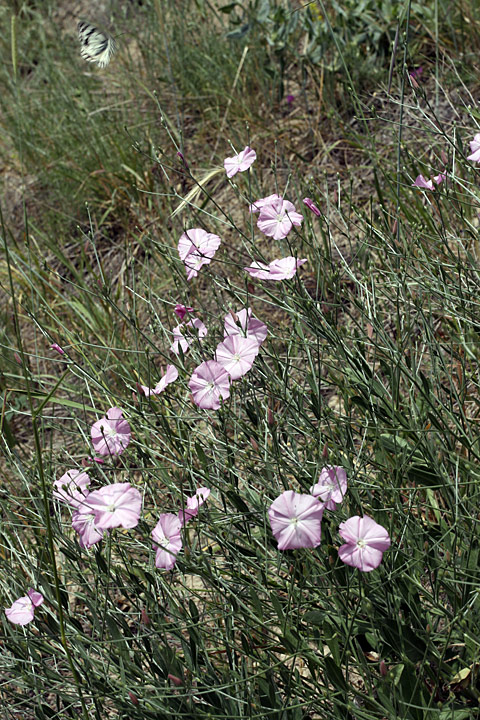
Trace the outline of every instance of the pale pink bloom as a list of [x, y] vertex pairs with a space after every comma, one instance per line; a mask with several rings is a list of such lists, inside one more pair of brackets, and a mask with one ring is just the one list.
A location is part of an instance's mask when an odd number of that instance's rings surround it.
[[94, 510], [85, 503], [78, 507], [77, 511], [72, 516], [72, 526], [79, 536], [79, 545], [83, 548], [89, 548], [103, 539], [105, 531], [97, 527], [96, 523]]
[[321, 536], [321, 523], [324, 509], [322, 504], [311, 495], [296, 493], [290, 490], [284, 492], [273, 502], [268, 511], [272, 531], [278, 542], [278, 549], [282, 550], [302, 548], [314, 548], [320, 544]]
[[224, 167], [228, 178], [232, 177], [238, 172], [244, 172], [252, 165], [256, 158], [256, 152], [247, 145], [238, 155], [224, 159]]
[[57, 344], [58, 343], [54, 343], [50, 345], [50, 348], [56, 351], [60, 354], [62, 355], [66, 353], [65, 352], [62, 347]]
[[64, 502], [76, 508], [82, 503], [88, 493], [87, 489], [91, 481], [87, 473], [76, 469], [72, 469], [63, 474], [60, 478], [54, 481], [54, 487], [53, 496], [59, 500]]
[[263, 206], [267, 205], [271, 205], [277, 201], [281, 201], [284, 199], [276, 193], [257, 200], [253, 203], [249, 205], [249, 213], [256, 213], [260, 211]]
[[[184, 354], [197, 336], [199, 340], [207, 336], [207, 329], [203, 322], [199, 318], [195, 318], [187, 323], [183, 323], [177, 326], [173, 330], [174, 341], [169, 350], [175, 354], [179, 354], [179, 346], [182, 350]], [[188, 330], [189, 332], [187, 337], [184, 336], [184, 330]]]
[[186, 524], [194, 517], [198, 514], [199, 507], [203, 504], [210, 494], [211, 490], [205, 487], [197, 489], [194, 496], [187, 498], [185, 509], [178, 512], [178, 517], [182, 524]]
[[472, 141], [470, 141], [470, 149], [472, 154], [467, 157], [467, 159], [476, 162], [480, 162], [480, 133], [477, 133]]
[[105, 530], [120, 526], [124, 528], [134, 528], [138, 523], [140, 516], [142, 504], [142, 498], [139, 491], [127, 482], [107, 485], [90, 493], [83, 504], [92, 509], [95, 515], [95, 525], [100, 530]]
[[303, 199], [303, 203], [310, 209], [313, 214], [317, 216], [321, 216], [321, 212], [311, 199], [307, 197]]
[[194, 309], [191, 307], [187, 307], [184, 305], [180, 304], [176, 304], [174, 311], [181, 321], [182, 320], [183, 320], [187, 312], [189, 313], [193, 312]]
[[415, 180], [412, 186], [418, 187], [423, 189], [434, 190], [433, 180], [426, 180], [423, 175], [419, 175]]
[[446, 174], [445, 173], [441, 173], [433, 177], [434, 182], [438, 185], [442, 183], [446, 178]]
[[336, 503], [341, 503], [346, 492], [347, 486], [347, 477], [345, 469], [339, 466], [326, 466], [321, 470], [319, 478], [316, 484], [310, 488], [310, 493], [324, 503], [325, 509], [332, 510], [336, 510]]
[[27, 595], [19, 598], [13, 603], [11, 607], [5, 609], [5, 614], [7, 618], [11, 623], [21, 625], [26, 625], [34, 619], [34, 612], [35, 608], [41, 605], [44, 601], [43, 595], [41, 593], [30, 588], [27, 593]]
[[256, 318], [252, 316], [252, 310], [250, 308], [241, 310], [237, 313], [233, 313], [232, 311], [225, 316], [224, 325], [224, 335], [227, 336], [240, 334], [244, 336], [254, 338], [260, 346], [266, 338], [267, 334], [267, 326]]
[[220, 408], [220, 397], [224, 400], [228, 398], [230, 394], [230, 377], [222, 365], [214, 360], [203, 362], [203, 363], [197, 367], [193, 373], [189, 382], [189, 387], [192, 391], [193, 399], [196, 405], [203, 409], [213, 409], [215, 410]]
[[303, 221], [303, 216], [296, 212], [294, 205], [290, 202], [286, 200], [279, 200], [271, 204], [266, 204], [260, 210], [257, 226], [261, 232], [275, 240], [280, 240], [286, 237], [294, 226], [300, 226]]
[[307, 259], [298, 260], [291, 256], [274, 260], [268, 265], [258, 262], [252, 262], [251, 266], [243, 268], [252, 276], [256, 278], [277, 281], [293, 278], [298, 268], [303, 264], [307, 262]]
[[219, 237], [200, 228], [196, 228], [185, 231], [179, 239], [178, 248], [179, 255], [186, 265], [187, 271], [187, 281], [197, 276], [199, 271], [202, 266], [210, 263], [221, 242]]
[[181, 531], [182, 527], [182, 523], [176, 515], [172, 513], [162, 513], [157, 524], [151, 534], [154, 541], [153, 546], [156, 552], [155, 564], [157, 568], [168, 570], [172, 569], [175, 564], [177, 554], [182, 547]]
[[141, 385], [141, 387], [146, 397], [148, 397], [153, 394], [157, 395], [164, 391], [167, 386], [173, 382], [178, 378], [178, 369], [172, 364], [168, 365], [165, 373], [157, 384], [153, 389], [149, 387]]
[[229, 336], [216, 347], [215, 360], [223, 366], [230, 376], [232, 380], [238, 379], [247, 373], [251, 368], [260, 348], [259, 344], [255, 338], [247, 338], [238, 334]]
[[366, 572], [372, 571], [380, 565], [384, 552], [390, 547], [391, 541], [386, 529], [367, 516], [354, 516], [339, 525], [339, 534], [347, 542], [338, 549], [340, 559], [346, 564]]
[[97, 421], [92, 425], [91, 432], [92, 443], [95, 451], [101, 455], [120, 455], [128, 445], [131, 438], [131, 429], [128, 423], [123, 417], [123, 411], [115, 407], [108, 410], [105, 417]]

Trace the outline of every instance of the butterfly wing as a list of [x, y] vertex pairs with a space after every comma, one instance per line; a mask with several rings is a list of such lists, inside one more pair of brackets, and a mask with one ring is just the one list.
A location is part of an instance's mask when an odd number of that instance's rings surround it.
[[116, 43], [113, 37], [89, 23], [81, 20], [78, 24], [78, 35], [81, 46], [80, 52], [82, 57], [89, 62], [94, 62], [98, 64], [101, 69], [107, 66], [116, 49]]

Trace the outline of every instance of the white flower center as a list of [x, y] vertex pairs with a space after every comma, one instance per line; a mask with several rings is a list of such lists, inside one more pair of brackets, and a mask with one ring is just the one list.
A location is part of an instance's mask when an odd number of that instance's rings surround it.
[[276, 220], [278, 223], [282, 223], [285, 217], [285, 213], [280, 213], [282, 214], [277, 214], [276, 219]]
[[291, 517], [289, 521], [291, 525], [297, 526], [298, 522], [298, 518], [296, 517]]
[[363, 539], [359, 539], [357, 542], [357, 546], [361, 549], [363, 549], [367, 544], [365, 540]]
[[107, 509], [107, 511], [112, 512], [112, 513], [116, 511], [116, 509], [115, 504], [112, 503]]
[[114, 427], [110, 426], [109, 426], [107, 430], [106, 435], [111, 438], [112, 438], [116, 437], [117, 433], [116, 429]]

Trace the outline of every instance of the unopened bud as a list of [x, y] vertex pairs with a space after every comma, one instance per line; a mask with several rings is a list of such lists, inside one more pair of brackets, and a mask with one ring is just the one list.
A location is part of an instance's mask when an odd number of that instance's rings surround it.
[[268, 424], [271, 426], [274, 424], [274, 416], [272, 411], [271, 408], [268, 408], [267, 419]]
[[386, 664], [384, 660], [381, 660], [379, 666], [380, 674], [385, 677], [387, 674], [387, 668]]
[[136, 695], [131, 691], [130, 690], [128, 694], [132, 703], [137, 706], [139, 705], [139, 701]]
[[328, 444], [326, 441], [322, 450], [322, 457], [323, 459], [327, 459], [328, 457]]
[[187, 162], [182, 152], [178, 151], [176, 155], [180, 158], [184, 165], [187, 170], [189, 169], [188, 163]]
[[150, 624], [150, 619], [145, 609], [143, 607], [141, 610], [141, 620], [143, 624], [148, 625]]
[[181, 686], [183, 683], [183, 681], [178, 677], [174, 675], [169, 673], [167, 677], [175, 686]]
[[252, 439], [250, 440], [252, 448], [257, 452], [259, 451], [259, 447], [258, 444], [254, 438], [250, 438]]

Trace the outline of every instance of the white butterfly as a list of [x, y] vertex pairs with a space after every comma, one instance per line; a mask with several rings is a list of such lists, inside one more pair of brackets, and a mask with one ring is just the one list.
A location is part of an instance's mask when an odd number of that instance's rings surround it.
[[94, 62], [98, 64], [100, 68], [106, 67], [117, 48], [117, 44], [112, 36], [104, 32], [88, 22], [80, 21], [77, 27], [79, 40], [81, 44], [81, 49], [80, 51], [82, 58], [89, 62]]

